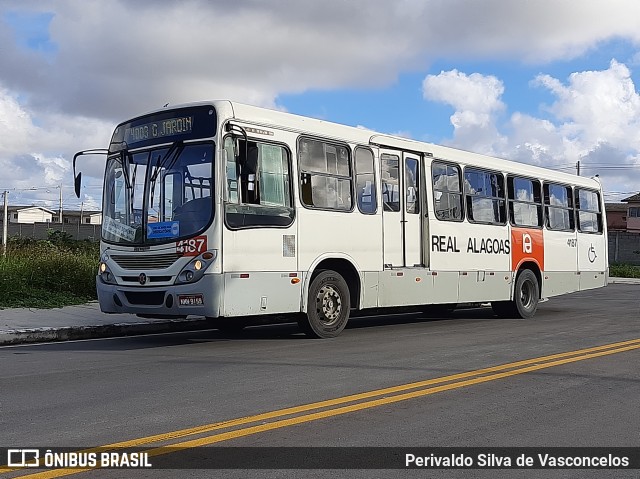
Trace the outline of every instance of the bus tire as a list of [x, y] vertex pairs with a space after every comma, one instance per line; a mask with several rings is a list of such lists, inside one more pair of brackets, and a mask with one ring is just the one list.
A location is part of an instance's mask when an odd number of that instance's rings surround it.
[[490, 303], [495, 314], [501, 317], [528, 319], [534, 316], [537, 310], [540, 296], [540, 287], [536, 275], [529, 269], [524, 269], [518, 274], [514, 290], [512, 301], [499, 301]]
[[309, 289], [307, 308], [307, 314], [302, 316], [299, 321], [300, 328], [309, 336], [316, 338], [333, 338], [340, 334], [348, 322], [350, 309], [350, 293], [347, 283], [341, 275], [331, 270], [326, 270], [319, 273], [313, 280]]

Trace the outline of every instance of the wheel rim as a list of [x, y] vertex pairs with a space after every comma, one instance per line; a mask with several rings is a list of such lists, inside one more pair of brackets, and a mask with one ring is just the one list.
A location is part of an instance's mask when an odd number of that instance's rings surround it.
[[520, 301], [524, 309], [529, 310], [533, 308], [535, 300], [534, 298], [535, 294], [535, 290], [533, 282], [529, 280], [523, 282], [520, 293]]
[[316, 299], [316, 310], [321, 321], [327, 325], [330, 325], [336, 322], [339, 318], [342, 311], [342, 300], [339, 291], [331, 285], [324, 285], [318, 292]]

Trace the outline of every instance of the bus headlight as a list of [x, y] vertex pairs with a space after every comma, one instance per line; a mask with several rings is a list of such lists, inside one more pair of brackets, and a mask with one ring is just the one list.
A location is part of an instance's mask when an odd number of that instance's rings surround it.
[[175, 281], [175, 284], [183, 284], [195, 282], [202, 278], [206, 270], [217, 258], [217, 250], [211, 250], [205, 252], [191, 260], [187, 265], [185, 265], [178, 275]]
[[117, 284], [115, 277], [105, 262], [99, 262], [98, 274], [103, 283], [108, 284]]

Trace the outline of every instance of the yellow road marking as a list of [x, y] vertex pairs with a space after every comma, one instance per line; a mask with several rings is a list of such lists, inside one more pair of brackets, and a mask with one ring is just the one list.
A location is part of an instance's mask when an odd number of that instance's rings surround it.
[[[150, 457], [172, 453], [178, 450], [208, 445], [272, 430], [345, 414], [415, 398], [553, 367], [589, 359], [640, 349], [640, 339], [626, 341], [520, 361], [492, 367], [366, 392], [236, 419], [112, 444], [82, 451], [90, 452], [138, 446], [227, 428], [338, 405], [365, 399], [382, 396], [376, 399], [257, 425], [146, 450]], [[93, 468], [85, 469], [56, 469], [19, 477], [37, 478], [39, 479], [61, 477], [93, 470]], [[417, 390], [387, 397], [385, 395], [406, 391], [412, 389]], [[14, 469], [4, 469], [0, 468], [0, 472], [16, 471]], [[436, 384], [443, 384], [435, 387], [428, 387]]]

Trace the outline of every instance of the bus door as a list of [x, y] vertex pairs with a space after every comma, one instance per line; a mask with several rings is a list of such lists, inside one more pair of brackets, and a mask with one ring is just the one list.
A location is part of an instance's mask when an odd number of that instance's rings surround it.
[[422, 243], [421, 210], [422, 206], [420, 190], [421, 181], [420, 176], [421, 167], [419, 155], [394, 151], [383, 151], [381, 155], [381, 169], [383, 209], [384, 261], [385, 268], [398, 267], [410, 267], [422, 265]]

